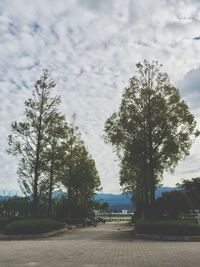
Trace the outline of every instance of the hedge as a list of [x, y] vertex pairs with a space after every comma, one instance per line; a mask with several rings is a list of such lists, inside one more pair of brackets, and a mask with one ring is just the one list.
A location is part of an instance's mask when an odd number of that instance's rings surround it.
[[39, 234], [48, 232], [60, 229], [64, 227], [64, 224], [61, 223], [57, 221], [49, 219], [23, 219], [25, 220], [14, 221], [8, 224], [5, 228], [5, 233], [9, 235], [15, 235], [19, 234], [22, 235], [35, 234]]
[[0, 229], [4, 229], [6, 225], [10, 223], [11, 220], [7, 217], [0, 217]]
[[135, 225], [136, 231], [137, 233], [144, 234], [151, 234], [170, 235], [174, 235], [181, 236], [179, 235], [191, 236], [200, 235], [200, 227], [196, 224], [190, 221], [185, 221], [177, 220], [175, 221], [137, 221]]
[[7, 217], [3, 216], [4, 217], [0, 217], [0, 229], [4, 229], [6, 226], [7, 225], [12, 222], [15, 221], [17, 221], [25, 219], [29, 219], [31, 217], [17, 216], [11, 216]]

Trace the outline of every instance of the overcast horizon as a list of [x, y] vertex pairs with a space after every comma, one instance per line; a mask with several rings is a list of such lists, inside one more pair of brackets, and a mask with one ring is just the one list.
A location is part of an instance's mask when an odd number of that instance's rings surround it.
[[[175, 1], [171, 0], [138, 1], [134, 0], [56, 0], [37, 0], [33, 1], [27, 0], [0, 0], [0, 99], [1, 103], [0, 110], [1, 117], [0, 124], [0, 191], [4, 190], [15, 192], [19, 190], [17, 179], [17, 159], [6, 154], [8, 136], [11, 123], [22, 119], [24, 110], [24, 102], [31, 94], [35, 82], [40, 76], [43, 68], [49, 68], [52, 77], [57, 84], [55, 93], [61, 95], [62, 101], [60, 108], [69, 122], [73, 113], [77, 113], [77, 124], [89, 151], [95, 160], [102, 184], [104, 193], [119, 193], [120, 191], [117, 159], [110, 146], [104, 143], [103, 132], [105, 121], [119, 106], [124, 88], [129, 84], [129, 80], [134, 74], [136, 62], [146, 60], [158, 60], [163, 66], [163, 70], [168, 73], [171, 81], [180, 91], [200, 126], [200, 62], [199, 58], [200, 50], [200, 2], [196, 0]], [[183, 178], [190, 178], [200, 176], [200, 142], [199, 137], [193, 146], [189, 157], [178, 164], [174, 174], [165, 173], [163, 182], [164, 186], [173, 186]]]

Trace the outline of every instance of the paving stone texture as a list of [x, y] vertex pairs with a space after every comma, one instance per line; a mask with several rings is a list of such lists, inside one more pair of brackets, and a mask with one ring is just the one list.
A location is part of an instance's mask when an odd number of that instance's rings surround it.
[[0, 267], [33, 267], [38, 266], [47, 267], [66, 267], [70, 266], [77, 267], [153, 267], [163, 267], [167, 266], [172, 267], [200, 267], [200, 242], [179, 242], [157, 241], [152, 241], [138, 240], [134, 238], [133, 232], [131, 227], [124, 223], [107, 223], [94, 227], [72, 230], [59, 236], [53, 237], [47, 239], [35, 240], [7, 241], [0, 241]]

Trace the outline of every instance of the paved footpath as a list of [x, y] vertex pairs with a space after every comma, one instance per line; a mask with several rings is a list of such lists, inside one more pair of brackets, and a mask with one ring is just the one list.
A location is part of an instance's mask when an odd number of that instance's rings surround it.
[[36, 266], [49, 267], [66, 267], [70, 266], [77, 267], [153, 267], [163, 267], [167, 266], [172, 267], [200, 267], [200, 242], [177, 242], [147, 241], [134, 239], [133, 232], [129, 226], [123, 223], [108, 223], [94, 227], [72, 230], [65, 234], [59, 236], [41, 240], [11, 241], [0, 241], [0, 267], [21, 267], [26, 266], [32, 267]]

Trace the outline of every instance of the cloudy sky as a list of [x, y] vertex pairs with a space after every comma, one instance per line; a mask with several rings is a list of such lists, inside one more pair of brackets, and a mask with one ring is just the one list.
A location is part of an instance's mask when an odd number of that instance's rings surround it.
[[[150, 60], [155, 59], [164, 65], [164, 70], [168, 72], [172, 82], [179, 87], [183, 97], [189, 105], [198, 122], [200, 121], [200, 0], [192, 0], [101, 0], [0, 0], [0, 121], [0, 189], [14, 192], [19, 191], [16, 174], [17, 164], [15, 159], [5, 153], [11, 121], [23, 118], [24, 102], [31, 94], [35, 80], [39, 77], [43, 68], [49, 68], [53, 77], [57, 84], [56, 93], [62, 95], [62, 102], [61, 109], [69, 120], [74, 112], [78, 114], [77, 123], [90, 152], [96, 160], [96, 164], [100, 174], [104, 192], [118, 193], [120, 189], [118, 181], [118, 164], [111, 148], [104, 144], [103, 137], [104, 122], [109, 115], [118, 108], [122, 92], [134, 72], [136, 63], [146, 58]], [[173, 186], [184, 177], [194, 177], [200, 174], [200, 141], [196, 141], [188, 158], [179, 164], [174, 174], [164, 174], [163, 185]]]

